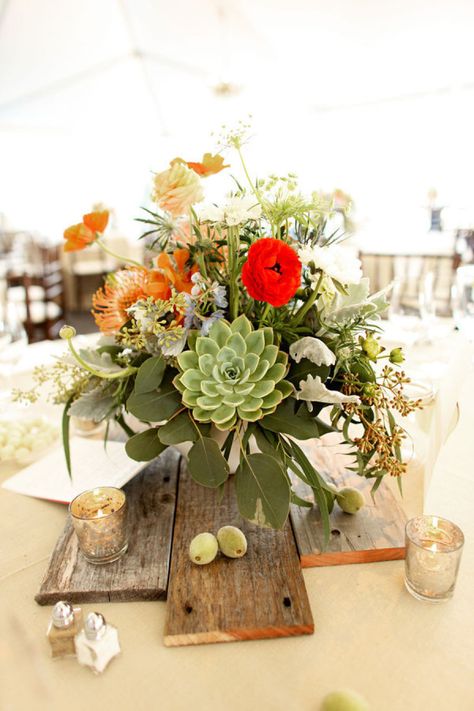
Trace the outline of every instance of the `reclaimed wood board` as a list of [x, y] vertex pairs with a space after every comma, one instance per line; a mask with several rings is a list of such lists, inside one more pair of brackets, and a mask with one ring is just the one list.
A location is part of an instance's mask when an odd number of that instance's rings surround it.
[[[260, 528], [243, 520], [238, 513], [234, 492], [233, 482], [226, 482], [221, 501], [217, 492], [194, 483], [187, 472], [183, 459], [180, 475], [167, 603], [164, 643], [167, 647], [291, 636], [314, 633], [314, 625], [291, 526], [288, 521], [282, 532]], [[193, 565], [188, 556], [189, 544], [193, 537], [204, 530], [214, 533], [223, 525], [236, 525], [244, 531], [248, 541], [248, 551], [242, 559], [229, 559], [221, 554], [210, 564], [203, 566]]]
[[[406, 517], [403, 510], [386, 484], [382, 482], [375, 494], [375, 503], [372, 499], [370, 493], [372, 482], [349, 471], [336, 477], [324, 472], [325, 479], [339, 488], [352, 487], [361, 490], [365, 500], [365, 506], [355, 515], [345, 514], [336, 503], [330, 516], [331, 533], [329, 542], [325, 548], [319, 509], [315, 507], [311, 509], [292, 505], [290, 515], [299, 552], [302, 568], [309, 567], [373, 562], [403, 559], [405, 555], [405, 531]], [[294, 478], [293, 483], [297, 495], [309, 501], [313, 501], [311, 489], [299, 479]]]
[[41, 605], [53, 604], [59, 600], [66, 599], [71, 602], [96, 602], [153, 600], [166, 597], [180, 455], [175, 449], [168, 449], [123, 487], [127, 496], [129, 545], [127, 553], [120, 560], [104, 565], [94, 565], [87, 562], [79, 552], [77, 540], [69, 518], [52, 554], [48, 567], [35, 600]]

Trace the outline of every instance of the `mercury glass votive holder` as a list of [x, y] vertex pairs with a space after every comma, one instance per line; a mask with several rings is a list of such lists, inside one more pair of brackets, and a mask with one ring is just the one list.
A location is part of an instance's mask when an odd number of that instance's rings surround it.
[[444, 602], [453, 596], [464, 543], [464, 535], [460, 528], [450, 521], [437, 516], [423, 515], [410, 519], [406, 525], [405, 585], [408, 591], [417, 599], [432, 602]]
[[79, 549], [88, 562], [95, 564], [103, 564], [115, 561], [125, 553], [128, 547], [127, 534], [127, 506], [125, 493], [116, 487], [104, 487], [95, 488], [81, 493], [72, 500], [69, 506], [72, 522], [78, 539]]

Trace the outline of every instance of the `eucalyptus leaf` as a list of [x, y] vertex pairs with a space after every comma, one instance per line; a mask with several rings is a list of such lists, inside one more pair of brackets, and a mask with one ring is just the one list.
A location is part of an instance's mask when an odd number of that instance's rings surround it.
[[161, 385], [166, 367], [166, 362], [162, 355], [161, 355], [147, 359], [139, 368], [136, 376], [135, 385], [135, 392], [139, 394], [147, 393], [157, 389]]
[[170, 377], [166, 377], [158, 389], [150, 392], [142, 393], [138, 393], [134, 390], [127, 401], [127, 410], [133, 415], [142, 421], [157, 422], [167, 420], [178, 410], [181, 405], [181, 398], [180, 394], [175, 388]]
[[216, 441], [207, 437], [201, 437], [191, 448], [188, 454], [188, 465], [189, 471], [193, 479], [200, 484], [210, 488], [218, 488], [226, 481], [229, 475], [229, 466], [227, 461], [222, 454]]
[[264, 454], [259, 453], [249, 455], [242, 459], [236, 473], [235, 485], [238, 504], [241, 515], [257, 525], [279, 529], [283, 527], [288, 516], [290, 501], [290, 486], [285, 472], [280, 462], [274, 457]]
[[176, 416], [164, 425], [159, 428], [158, 436], [162, 443], [168, 445], [173, 445], [188, 441], [195, 442], [200, 435], [195, 425], [191, 422], [190, 417], [186, 411]]
[[153, 459], [163, 452], [166, 447], [158, 438], [158, 432], [159, 428], [152, 428], [134, 435], [126, 442], [125, 448], [127, 455], [132, 459], [139, 461], [149, 461]]
[[312, 418], [306, 407], [302, 407], [295, 413], [295, 398], [289, 397], [282, 402], [273, 413], [266, 416], [259, 422], [260, 426], [273, 432], [287, 434], [301, 440], [319, 437], [319, 431], [318, 426], [314, 418]]

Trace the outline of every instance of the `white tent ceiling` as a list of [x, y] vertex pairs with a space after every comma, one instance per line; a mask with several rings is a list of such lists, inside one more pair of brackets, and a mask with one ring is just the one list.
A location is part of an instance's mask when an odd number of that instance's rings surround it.
[[[87, 182], [88, 190], [82, 190], [82, 199], [103, 196], [114, 201], [124, 198], [118, 187], [117, 164], [135, 180], [142, 175], [133, 200], [143, 199], [148, 169], [161, 167], [174, 152], [193, 152], [194, 159], [207, 147], [206, 138], [215, 127], [252, 113], [263, 140], [262, 156], [277, 142], [284, 168], [292, 168], [286, 159], [300, 151], [303, 133], [308, 136], [310, 159], [319, 161], [330, 180], [354, 178], [347, 166], [331, 173], [331, 158], [341, 143], [337, 163], [350, 147], [343, 142], [349, 126], [367, 125], [371, 133], [391, 115], [407, 131], [429, 134], [420, 162], [429, 154], [429, 145], [455, 110], [471, 120], [474, 73], [472, 50], [474, 2], [467, 0], [221, 0], [0, 0], [0, 211], [18, 213], [20, 184], [28, 168], [39, 191], [42, 171], [62, 176], [74, 166], [77, 181]], [[426, 112], [409, 130], [407, 120], [422, 102]], [[225, 81], [236, 89], [231, 96], [219, 96], [215, 89]], [[27, 198], [39, 214], [33, 193]], [[68, 210], [79, 201], [69, 198]], [[294, 156], [297, 169], [303, 157]], [[358, 185], [345, 186], [356, 193]], [[360, 152], [350, 160], [361, 161]], [[2, 193], [9, 204], [2, 207]]]

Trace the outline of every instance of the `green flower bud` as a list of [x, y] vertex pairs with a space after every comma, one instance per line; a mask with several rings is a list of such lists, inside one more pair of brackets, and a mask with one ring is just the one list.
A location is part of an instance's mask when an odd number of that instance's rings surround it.
[[373, 398], [376, 394], [378, 390], [377, 386], [373, 383], [365, 383], [362, 388], [363, 394], [366, 398]]
[[321, 711], [370, 711], [369, 707], [364, 698], [355, 692], [348, 690], [339, 690], [331, 693], [324, 697], [321, 707]]
[[399, 347], [394, 349], [390, 351], [389, 359], [392, 364], [400, 364], [404, 362], [405, 358], [402, 349]]
[[360, 491], [354, 488], [346, 487], [339, 490], [336, 495], [336, 499], [339, 505], [344, 512], [350, 514], [355, 514], [358, 510], [364, 506], [365, 502], [364, 498]]
[[221, 552], [228, 557], [233, 558], [238, 558], [244, 556], [247, 550], [247, 541], [245, 535], [239, 528], [232, 526], [225, 526], [220, 528], [217, 534], [217, 539]]
[[204, 532], [194, 537], [190, 544], [189, 551], [189, 556], [191, 561], [199, 565], [204, 565], [213, 561], [217, 554], [218, 550], [218, 543], [216, 537], [212, 534], [208, 532]]
[[370, 360], [375, 361], [379, 354], [383, 349], [379, 342], [372, 333], [368, 333], [364, 339], [361, 335], [359, 341], [363, 350], [367, 356]]
[[59, 334], [60, 338], [65, 339], [63, 340], [68, 340], [76, 336], [76, 330], [73, 326], [67, 325], [65, 325], [60, 328]]

